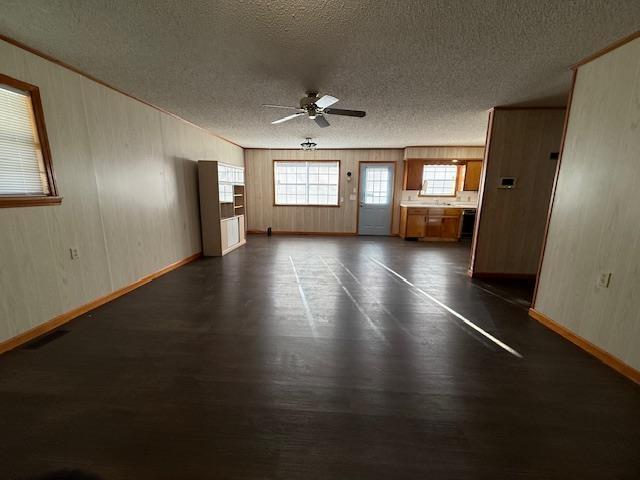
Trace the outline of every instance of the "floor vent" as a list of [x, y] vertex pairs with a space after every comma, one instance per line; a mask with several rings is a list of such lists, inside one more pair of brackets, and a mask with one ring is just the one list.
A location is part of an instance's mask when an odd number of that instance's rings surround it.
[[21, 347], [22, 349], [29, 350], [36, 350], [44, 346], [69, 333], [69, 330], [62, 329], [58, 329], [46, 334], [41, 336], [28, 343]]

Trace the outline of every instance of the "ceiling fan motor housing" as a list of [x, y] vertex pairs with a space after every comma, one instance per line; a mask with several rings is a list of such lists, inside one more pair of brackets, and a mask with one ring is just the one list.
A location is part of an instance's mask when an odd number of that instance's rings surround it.
[[315, 119], [318, 113], [318, 109], [315, 103], [318, 99], [318, 92], [312, 91], [308, 91], [307, 96], [302, 98], [300, 101], [300, 108], [306, 111], [310, 119]]

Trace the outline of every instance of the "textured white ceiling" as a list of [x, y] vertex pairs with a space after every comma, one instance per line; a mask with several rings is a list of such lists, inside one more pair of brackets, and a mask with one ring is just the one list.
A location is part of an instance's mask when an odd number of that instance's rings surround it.
[[[0, 32], [76, 67], [139, 98], [156, 104], [245, 147], [295, 147], [307, 136], [312, 136], [320, 147], [401, 147], [409, 145], [484, 144], [487, 116], [486, 110], [493, 106], [526, 103], [562, 105], [570, 85], [569, 65], [637, 29], [640, 25], [640, 0], [469, 0], [457, 1], [395, 0], [264, 0], [176, 1], [84, 0], [66, 1], [0, 0]], [[363, 119], [330, 116], [331, 128], [321, 129], [304, 117], [279, 126], [268, 123], [288, 112], [260, 108], [261, 103], [296, 104], [306, 89], [316, 89], [340, 98], [337, 108], [365, 109], [369, 115]]]

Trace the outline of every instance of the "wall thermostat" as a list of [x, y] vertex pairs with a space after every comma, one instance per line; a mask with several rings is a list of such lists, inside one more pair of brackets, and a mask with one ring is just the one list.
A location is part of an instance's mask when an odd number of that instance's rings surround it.
[[517, 179], [514, 177], [502, 177], [501, 176], [500, 181], [498, 188], [507, 189], [511, 189], [515, 188]]

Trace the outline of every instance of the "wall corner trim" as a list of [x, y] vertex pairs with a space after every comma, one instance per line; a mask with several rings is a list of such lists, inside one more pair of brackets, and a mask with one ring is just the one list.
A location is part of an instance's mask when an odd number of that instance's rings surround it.
[[546, 327], [573, 343], [605, 364], [627, 378], [640, 385], [640, 372], [609, 353], [556, 322], [534, 308], [529, 308], [529, 316], [536, 320]]
[[202, 256], [202, 252], [201, 251], [168, 265], [152, 273], [147, 275], [132, 283], [115, 291], [57, 316], [52, 319], [29, 330], [7, 340], [0, 342], [0, 354], [16, 348], [23, 344], [56, 328], [94, 309], [128, 293], [144, 285], [165, 274], [197, 259]]
[[638, 30], [622, 38], [595, 52], [583, 59], [572, 65], [569, 69], [575, 70], [596, 59], [640, 37], [640, 30]]

